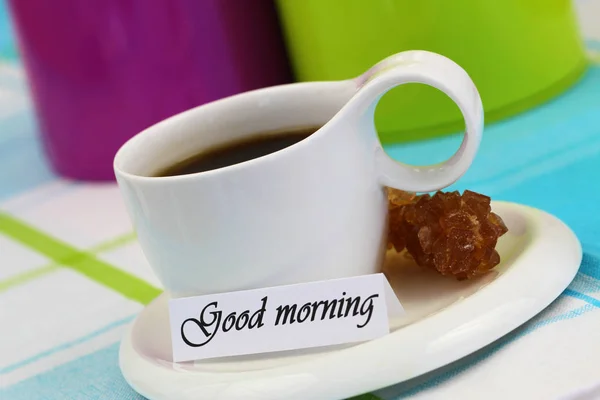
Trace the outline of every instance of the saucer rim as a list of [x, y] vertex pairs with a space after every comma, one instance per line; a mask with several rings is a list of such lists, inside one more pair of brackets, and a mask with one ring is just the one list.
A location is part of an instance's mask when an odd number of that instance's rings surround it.
[[[480, 349], [507, 334], [539, 313], [558, 297], [574, 278], [579, 268], [582, 257], [581, 244], [572, 230], [555, 216], [533, 207], [502, 201], [493, 201], [492, 205], [495, 213], [497, 208], [520, 213], [526, 219], [533, 238], [522, 255], [495, 280], [496, 285], [490, 285], [437, 313], [395, 331], [384, 337], [339, 351], [324, 353], [313, 360], [302, 359], [295, 363], [267, 369], [231, 372], [183, 371], [157, 365], [138, 353], [133, 347], [131, 333], [140, 316], [129, 327], [121, 343], [119, 354], [119, 364], [124, 377], [135, 391], [150, 399], [188, 399], [217, 398], [230, 400], [247, 399], [273, 399], [287, 390], [286, 399], [325, 398], [346, 398], [373, 391], [411, 379], [451, 363]], [[544, 276], [546, 285], [538, 285], [540, 276]], [[389, 352], [390, 348], [396, 348], [397, 352]], [[156, 300], [146, 306], [152, 307]]]

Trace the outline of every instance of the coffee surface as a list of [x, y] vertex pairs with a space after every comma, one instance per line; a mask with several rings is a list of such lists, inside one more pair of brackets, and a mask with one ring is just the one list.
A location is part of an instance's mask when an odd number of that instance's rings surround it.
[[301, 129], [271, 133], [258, 133], [243, 140], [229, 143], [216, 148], [206, 150], [200, 153], [167, 167], [155, 174], [155, 176], [162, 177], [183, 175], [197, 173], [221, 168], [240, 163], [264, 156], [286, 148], [295, 144], [303, 140], [320, 128], [318, 127], [310, 127]]

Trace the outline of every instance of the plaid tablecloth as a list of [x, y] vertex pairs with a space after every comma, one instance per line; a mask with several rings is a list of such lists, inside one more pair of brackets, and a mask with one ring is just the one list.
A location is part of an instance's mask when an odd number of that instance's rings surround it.
[[[39, 145], [23, 72], [15, 62], [0, 62], [0, 399], [139, 399], [122, 378], [117, 362], [119, 339], [138, 312], [161, 291], [137, 243], [115, 184], [81, 184], [60, 179], [50, 172]], [[467, 399], [577, 399], [600, 398], [600, 204], [600, 65], [594, 65], [577, 85], [555, 100], [519, 116], [488, 127], [474, 166], [453, 188], [460, 190], [467, 188], [488, 194], [497, 199], [525, 203], [553, 213], [571, 226], [583, 243], [584, 260], [576, 279], [550, 307], [518, 329], [471, 356], [425, 376], [379, 391], [364, 398]], [[460, 137], [448, 137], [440, 140], [387, 149], [394, 157], [407, 162], [420, 162], [446, 158], [458, 147]], [[590, 58], [600, 61], [600, 32], [588, 39]], [[583, 6], [600, 12], [597, 2], [582, 1]]]

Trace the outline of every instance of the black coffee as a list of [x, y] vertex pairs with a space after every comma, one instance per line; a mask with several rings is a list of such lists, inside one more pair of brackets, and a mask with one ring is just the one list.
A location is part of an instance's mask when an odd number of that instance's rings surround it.
[[202, 172], [225, 167], [258, 158], [281, 150], [297, 143], [306, 138], [320, 128], [312, 127], [289, 131], [285, 131], [274, 133], [266, 133], [254, 135], [242, 141], [232, 142], [217, 148], [208, 150], [181, 161], [158, 172], [155, 176], [161, 177], [182, 175]]

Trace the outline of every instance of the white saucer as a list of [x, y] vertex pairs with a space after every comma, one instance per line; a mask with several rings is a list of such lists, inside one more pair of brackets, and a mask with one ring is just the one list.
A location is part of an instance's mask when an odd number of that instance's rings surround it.
[[533, 208], [506, 202], [493, 202], [493, 210], [503, 218], [510, 231], [499, 240], [498, 247], [502, 262], [494, 271], [478, 279], [460, 282], [414, 266], [402, 256], [390, 255], [386, 261], [386, 274], [407, 313], [403, 319], [395, 322], [391, 333], [385, 337], [365, 343], [343, 346], [176, 364], [171, 361], [171, 349], [166, 296], [162, 295], [150, 304], [138, 317], [122, 341], [120, 351], [120, 366], [126, 380], [138, 392], [149, 399], [195, 399], [246, 400], [285, 399], [290, 400], [343, 399], [395, 384], [443, 366], [477, 350], [506, 334], [537, 314], [554, 300], [572, 281], [580, 265], [582, 254], [580, 243], [570, 229], [555, 217]]

